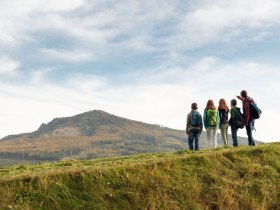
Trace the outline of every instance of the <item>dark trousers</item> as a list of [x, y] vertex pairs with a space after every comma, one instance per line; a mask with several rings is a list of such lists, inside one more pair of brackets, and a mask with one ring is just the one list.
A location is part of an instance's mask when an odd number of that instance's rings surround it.
[[199, 143], [200, 135], [201, 131], [199, 130], [190, 130], [188, 134], [188, 139], [189, 149], [192, 150], [193, 150], [193, 142], [195, 139], [195, 150], [198, 151], [199, 149]]
[[253, 137], [252, 132], [254, 129], [254, 121], [250, 121], [248, 125], [247, 124], [246, 128], [248, 139], [248, 144], [251, 146], [255, 146], [254, 138]]
[[237, 135], [238, 128], [234, 127], [236, 126], [231, 126], [231, 133], [233, 142], [233, 146], [236, 147], [238, 146], [238, 142]]

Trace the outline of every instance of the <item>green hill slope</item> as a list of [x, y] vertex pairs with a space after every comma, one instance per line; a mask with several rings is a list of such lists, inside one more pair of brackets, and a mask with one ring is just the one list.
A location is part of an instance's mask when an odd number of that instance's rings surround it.
[[206, 149], [196, 153], [182, 151], [171, 153], [144, 154], [135, 156], [106, 159], [77, 161], [64, 161], [52, 163], [44, 163], [36, 165], [26, 165], [0, 168], [0, 185], [1, 209], [280, 209], [280, 143], [262, 144], [255, 147], [223, 148], [210, 151]]

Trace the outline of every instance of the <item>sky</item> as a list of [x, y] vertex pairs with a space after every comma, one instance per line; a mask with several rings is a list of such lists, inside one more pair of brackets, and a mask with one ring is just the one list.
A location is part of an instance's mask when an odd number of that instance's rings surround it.
[[[193, 101], [198, 103], [199, 109], [202, 113], [208, 100], [213, 99], [217, 105], [219, 99], [224, 98], [229, 102], [244, 89], [257, 102], [263, 113], [260, 119], [256, 121], [256, 132], [252, 133], [256, 139], [267, 142], [280, 141], [278, 130], [280, 99], [280, 0], [237, 0], [233, 1], [217, 0], [122, 0], [116, 1], [102, 0], [0, 0], [0, 138], [12, 134], [35, 131], [43, 123], [47, 123], [54, 118], [71, 116], [91, 110], [102, 110], [120, 116], [131, 119], [178, 129], [185, 130], [186, 116]], [[242, 136], [246, 135], [243, 129], [238, 134]], [[238, 107], [242, 106], [239, 100]]]

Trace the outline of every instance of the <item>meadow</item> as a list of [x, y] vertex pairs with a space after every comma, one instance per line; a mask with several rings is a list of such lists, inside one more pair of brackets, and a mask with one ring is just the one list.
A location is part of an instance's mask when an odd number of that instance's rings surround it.
[[237, 148], [224, 147], [213, 150], [202, 150], [196, 153], [185, 150], [163, 153], [154, 153], [131, 156], [90, 160], [71, 160], [48, 163], [28, 164], [0, 168], [0, 183], [1, 209], [137, 209], [255, 209], [280, 209], [280, 142], [271, 144], [261, 144], [255, 147], [242, 146]]

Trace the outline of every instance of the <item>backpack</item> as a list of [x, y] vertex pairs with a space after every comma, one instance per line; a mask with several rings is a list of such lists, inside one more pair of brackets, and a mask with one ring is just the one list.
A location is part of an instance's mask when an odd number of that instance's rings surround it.
[[243, 129], [245, 126], [245, 120], [243, 115], [240, 111], [239, 109], [236, 113], [237, 113], [237, 120], [235, 122], [235, 126], [238, 128]]
[[217, 126], [218, 124], [217, 111], [212, 109], [208, 109], [210, 110], [207, 110], [207, 116], [208, 124], [211, 126]]
[[201, 125], [201, 120], [199, 112], [195, 111], [194, 110], [191, 116], [191, 125], [195, 127], [197, 127]]
[[262, 112], [257, 105], [258, 104], [252, 103], [251, 102], [250, 107], [251, 115], [252, 119], [259, 119], [261, 115]]

